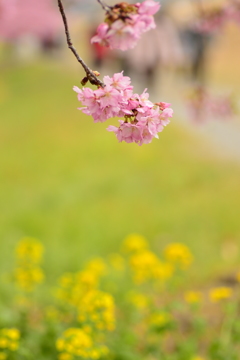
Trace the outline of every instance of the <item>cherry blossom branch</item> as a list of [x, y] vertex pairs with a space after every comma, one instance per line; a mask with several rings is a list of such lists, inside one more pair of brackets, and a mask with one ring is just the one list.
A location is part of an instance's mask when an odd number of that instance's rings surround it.
[[78, 61], [82, 66], [86, 73], [86, 79], [85, 77], [82, 81], [83, 86], [87, 81], [88, 80], [91, 84], [103, 87], [106, 85], [101, 81], [99, 80], [95, 74], [86, 64], [83, 60], [78, 54], [77, 51], [73, 45], [70, 35], [69, 30], [68, 24], [63, 5], [61, 0], [58, 0], [58, 4], [59, 10], [61, 14], [65, 29], [66, 39], [68, 47], [71, 50]]

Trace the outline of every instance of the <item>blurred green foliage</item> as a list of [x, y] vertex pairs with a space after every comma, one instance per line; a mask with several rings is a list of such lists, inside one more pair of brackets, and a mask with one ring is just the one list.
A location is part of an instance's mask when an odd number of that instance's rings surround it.
[[92, 120], [76, 109], [79, 105], [71, 86], [80, 84], [81, 74], [54, 62], [43, 61], [29, 65], [4, 65], [1, 70], [0, 91], [0, 159], [1, 167], [0, 208], [1, 270], [10, 269], [9, 251], [21, 236], [33, 236], [39, 238], [47, 249], [45, 266], [52, 279], [63, 271], [75, 271], [87, 256], [105, 255], [115, 249], [126, 234], [136, 232], [146, 234], [155, 248], [161, 248], [170, 241], [184, 243], [190, 246], [198, 263], [198, 270], [192, 272], [202, 277], [214, 270], [219, 271], [230, 264], [221, 257], [222, 246], [230, 240], [239, 245], [240, 233], [239, 219], [240, 203], [240, 169], [238, 165], [215, 157], [209, 144], [193, 136], [182, 128], [177, 109], [171, 124], [162, 133], [159, 140], [154, 140], [152, 144], [139, 147], [134, 144], [118, 143], [113, 135], [105, 130], [108, 124], [94, 124]]

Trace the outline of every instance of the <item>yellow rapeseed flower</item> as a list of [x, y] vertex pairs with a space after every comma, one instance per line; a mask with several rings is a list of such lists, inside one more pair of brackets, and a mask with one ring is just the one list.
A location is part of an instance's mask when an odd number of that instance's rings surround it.
[[197, 303], [201, 302], [202, 298], [202, 293], [198, 291], [187, 291], [186, 293], [185, 291], [184, 298], [187, 303]]
[[19, 342], [18, 341], [20, 337], [20, 333], [18, 329], [14, 328], [4, 328], [0, 330], [0, 349], [7, 349], [11, 351], [15, 351], [17, 350], [19, 346]]
[[193, 358], [192, 356], [190, 360], [206, 360], [206, 359], [200, 356], [193, 356]]
[[59, 281], [60, 287], [56, 292], [56, 296], [63, 301], [67, 303], [72, 305], [77, 306], [81, 303], [81, 299], [89, 292], [97, 288], [99, 284], [100, 277], [102, 276], [105, 271], [105, 265], [100, 258], [89, 263], [85, 269], [76, 273], [67, 273], [62, 276]]
[[63, 334], [61, 338], [57, 339], [56, 346], [57, 349], [60, 353], [58, 357], [59, 360], [71, 360], [74, 356], [79, 357], [91, 359], [97, 359], [106, 353], [106, 346], [100, 346], [96, 345], [91, 336], [82, 329], [76, 328], [68, 328]]
[[115, 326], [115, 306], [113, 297], [109, 294], [98, 290], [93, 290], [85, 295], [82, 300], [79, 304], [79, 321], [84, 321], [88, 320], [93, 323], [96, 328], [100, 330], [106, 330], [110, 331], [114, 330]]
[[13, 340], [19, 340], [20, 336], [20, 333], [18, 329], [14, 328], [8, 328], [10, 329], [6, 329], [5, 332], [8, 337]]
[[44, 274], [41, 268], [36, 266], [32, 267], [24, 266], [22, 267], [18, 267], [15, 269], [14, 276], [15, 281], [17, 286], [23, 290], [26, 291], [30, 291], [34, 290], [34, 288], [44, 280]]
[[44, 278], [44, 275], [42, 269], [38, 267], [33, 267], [31, 270], [30, 268], [32, 280], [35, 284], [38, 284], [42, 282]]
[[90, 290], [97, 287], [99, 282], [99, 275], [94, 271], [86, 269], [81, 271], [76, 274], [76, 282], [80, 285], [85, 287]]
[[58, 360], [72, 360], [73, 358], [71, 354], [67, 353], [62, 353], [58, 355]]
[[164, 251], [164, 254], [167, 260], [175, 265], [177, 265], [183, 268], [187, 268], [192, 263], [193, 259], [193, 257], [189, 249], [186, 245], [179, 243], [172, 243], [167, 246]]
[[101, 355], [101, 352], [97, 349], [93, 349], [95, 350], [92, 350], [90, 354], [91, 354], [91, 358], [94, 359], [99, 359]]
[[[161, 268], [163, 270], [161, 261], [158, 258], [154, 253], [148, 250], [143, 250], [145, 251], [138, 252], [133, 254], [130, 258], [130, 265], [133, 272], [133, 277], [135, 282], [138, 284], [148, 281], [148, 280], [159, 279], [160, 272]], [[161, 271], [161, 275], [163, 274]]]
[[1, 336], [0, 339], [0, 348], [8, 348], [9, 342], [7, 338]]
[[174, 272], [174, 268], [172, 264], [170, 263], [164, 262], [160, 262], [159, 260], [159, 263], [152, 269], [153, 273], [153, 277], [157, 280], [164, 281], [172, 277], [172, 276]]
[[16, 342], [10, 342], [8, 348], [10, 349], [8, 350], [15, 351], [17, 350], [19, 346], [18, 342], [14, 341]]
[[65, 302], [72, 305], [76, 305], [79, 301], [79, 298], [81, 298], [83, 291], [82, 287], [81, 287], [77, 278], [77, 274], [71, 273], [65, 273], [67, 274], [63, 274], [61, 278], [59, 279], [59, 283], [60, 287], [59, 288], [55, 290], [55, 296]]
[[7, 358], [7, 354], [5, 352], [1, 351], [0, 352], [0, 360], [6, 360]]
[[16, 250], [17, 258], [22, 262], [30, 262], [36, 264], [37, 264], [41, 261], [43, 253], [43, 246], [37, 239], [30, 237], [23, 237], [19, 242], [16, 248]]
[[[65, 342], [63, 338], [59, 338], [56, 343], [56, 347], [58, 351], [64, 351], [65, 346]], [[64, 334], [63, 335], [64, 337]]]
[[92, 333], [92, 329], [91, 326], [87, 325], [84, 325], [82, 328], [84, 332], [88, 333], [88, 334]]
[[136, 234], [130, 234], [124, 239], [123, 244], [123, 250], [126, 252], [136, 252], [140, 251], [145, 250], [148, 248], [148, 244], [146, 240], [142, 235]]
[[44, 274], [42, 270], [39, 266], [42, 259], [43, 250], [43, 246], [39, 241], [34, 238], [26, 237], [20, 240], [16, 248], [17, 262], [17, 266], [13, 273], [13, 278], [16, 285], [20, 288], [25, 291], [32, 291], [36, 286], [42, 282], [44, 278]]
[[77, 355], [81, 353], [82, 355], [86, 353], [86, 351], [87, 351], [92, 348], [93, 344], [91, 337], [82, 330], [77, 328], [69, 328], [63, 333], [62, 337], [57, 340], [56, 345], [58, 351], [65, 353], [69, 353], [73, 355]]
[[209, 293], [210, 299], [213, 302], [218, 302], [222, 300], [227, 299], [231, 297], [233, 292], [231, 288], [227, 287], [218, 287], [211, 289]]

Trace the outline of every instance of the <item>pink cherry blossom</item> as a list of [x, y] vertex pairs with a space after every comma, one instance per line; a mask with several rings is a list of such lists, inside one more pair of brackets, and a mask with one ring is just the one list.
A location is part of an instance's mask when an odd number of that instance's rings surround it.
[[106, 129], [109, 131], [111, 131], [115, 132], [116, 136], [119, 141], [120, 142], [124, 141], [128, 143], [129, 143], [133, 142], [141, 144], [140, 143], [142, 140], [142, 128], [139, 126], [135, 124], [129, 123], [123, 122], [125, 121], [120, 120], [120, 127], [118, 128], [114, 126], [110, 126]]
[[169, 122], [169, 118], [172, 117], [173, 112], [169, 103], [161, 102], [154, 104], [149, 100], [149, 95], [146, 88], [141, 95], [133, 94], [133, 89], [130, 78], [120, 73], [115, 73], [112, 77], [106, 76], [102, 79], [106, 87], [100, 87], [95, 90], [88, 88], [79, 89], [75, 85], [73, 89], [77, 94], [78, 99], [84, 106], [78, 109], [84, 113], [93, 117], [94, 122], [103, 122], [113, 117], [121, 117], [125, 120], [119, 120], [120, 126], [118, 127], [110, 125], [106, 130], [114, 132], [119, 142], [124, 141], [128, 143], [134, 142], [140, 145], [150, 143], [154, 137], [158, 138], [158, 133], [162, 131]]
[[153, 15], [160, 9], [160, 5], [159, 3], [152, 0], [142, 2], [139, 6], [139, 11], [138, 9], [139, 14], [152, 15]]
[[146, 107], [150, 108], [153, 107], [153, 103], [149, 100], [149, 93], [147, 93], [147, 87], [141, 95], [136, 94], [136, 98], [138, 99], [139, 103], [142, 107]]
[[141, 16], [136, 17], [138, 16], [135, 17], [136, 21], [134, 27], [134, 29], [138, 36], [139, 38], [142, 33], [150, 30], [156, 28], [156, 25], [153, 16], [145, 15], [139, 15]]
[[164, 120], [173, 116], [173, 110], [170, 108], [165, 108], [162, 112], [160, 117], [161, 117], [162, 120]]
[[106, 46], [108, 45], [107, 38], [107, 32], [109, 28], [108, 24], [106, 23], [102, 23], [98, 26], [97, 30], [97, 34], [91, 39], [91, 43], [99, 43], [101, 45]]
[[133, 48], [136, 44], [139, 36], [132, 25], [119, 19], [112, 24], [107, 34], [107, 38], [106, 42], [108, 42], [108, 46], [112, 49], [119, 49], [123, 51]]
[[100, 88], [96, 90], [94, 92], [98, 99], [101, 109], [103, 109], [108, 106], [116, 107], [122, 99], [121, 93], [110, 85], [106, 85], [104, 88]]
[[163, 110], [170, 107], [171, 104], [169, 103], [164, 102], [160, 102], [155, 104], [158, 105], [161, 111], [162, 110]]
[[142, 144], [146, 144], [151, 143], [152, 139], [153, 139], [153, 135], [150, 132], [148, 128], [149, 127], [143, 127], [142, 130], [142, 139], [139, 144], [141, 146]]
[[123, 76], [123, 72], [114, 74], [112, 78], [108, 77], [110, 76], [104, 76], [103, 80], [104, 84], [109, 85], [110, 85], [116, 89], [118, 90], [122, 90], [131, 89], [131, 91], [133, 87], [129, 84], [131, 84], [131, 79], [127, 76]]
[[117, 4], [111, 8], [106, 14], [106, 21], [98, 26], [96, 35], [91, 39], [91, 43], [98, 43], [104, 46], [108, 46], [112, 49], [119, 49], [123, 51], [134, 47], [141, 35], [143, 33], [156, 27], [153, 16], [160, 8], [160, 4], [152, 0], [146, 0], [142, 3], [133, 4], [123, 3]]

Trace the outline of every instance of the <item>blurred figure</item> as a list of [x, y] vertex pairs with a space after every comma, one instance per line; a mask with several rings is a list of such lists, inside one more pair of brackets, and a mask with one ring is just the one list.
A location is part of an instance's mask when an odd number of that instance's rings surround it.
[[183, 64], [184, 74], [191, 78], [195, 83], [201, 83], [204, 81], [206, 74], [206, 55], [209, 35], [201, 33], [196, 25], [196, 21], [199, 15], [201, 4], [197, 1], [184, 0], [180, 0], [172, 3], [170, 7], [170, 12], [171, 16], [174, 20], [178, 27], [182, 46], [184, 54], [184, 60]]
[[203, 84], [205, 82], [206, 72], [206, 56], [208, 44], [210, 38], [208, 34], [202, 33], [198, 31], [192, 26], [188, 26], [182, 30], [181, 34], [185, 56], [187, 57], [187, 63], [189, 63], [190, 76], [195, 82]]
[[147, 85], [148, 86], [152, 86], [159, 82], [159, 77], [157, 77], [158, 70], [166, 67], [175, 68], [182, 67], [184, 60], [184, 54], [177, 28], [174, 23], [165, 11], [161, 10], [161, 12], [155, 17], [156, 25], [155, 29], [144, 34], [135, 48], [124, 53], [123, 65], [127, 73], [135, 73], [139, 78], [142, 74]]

